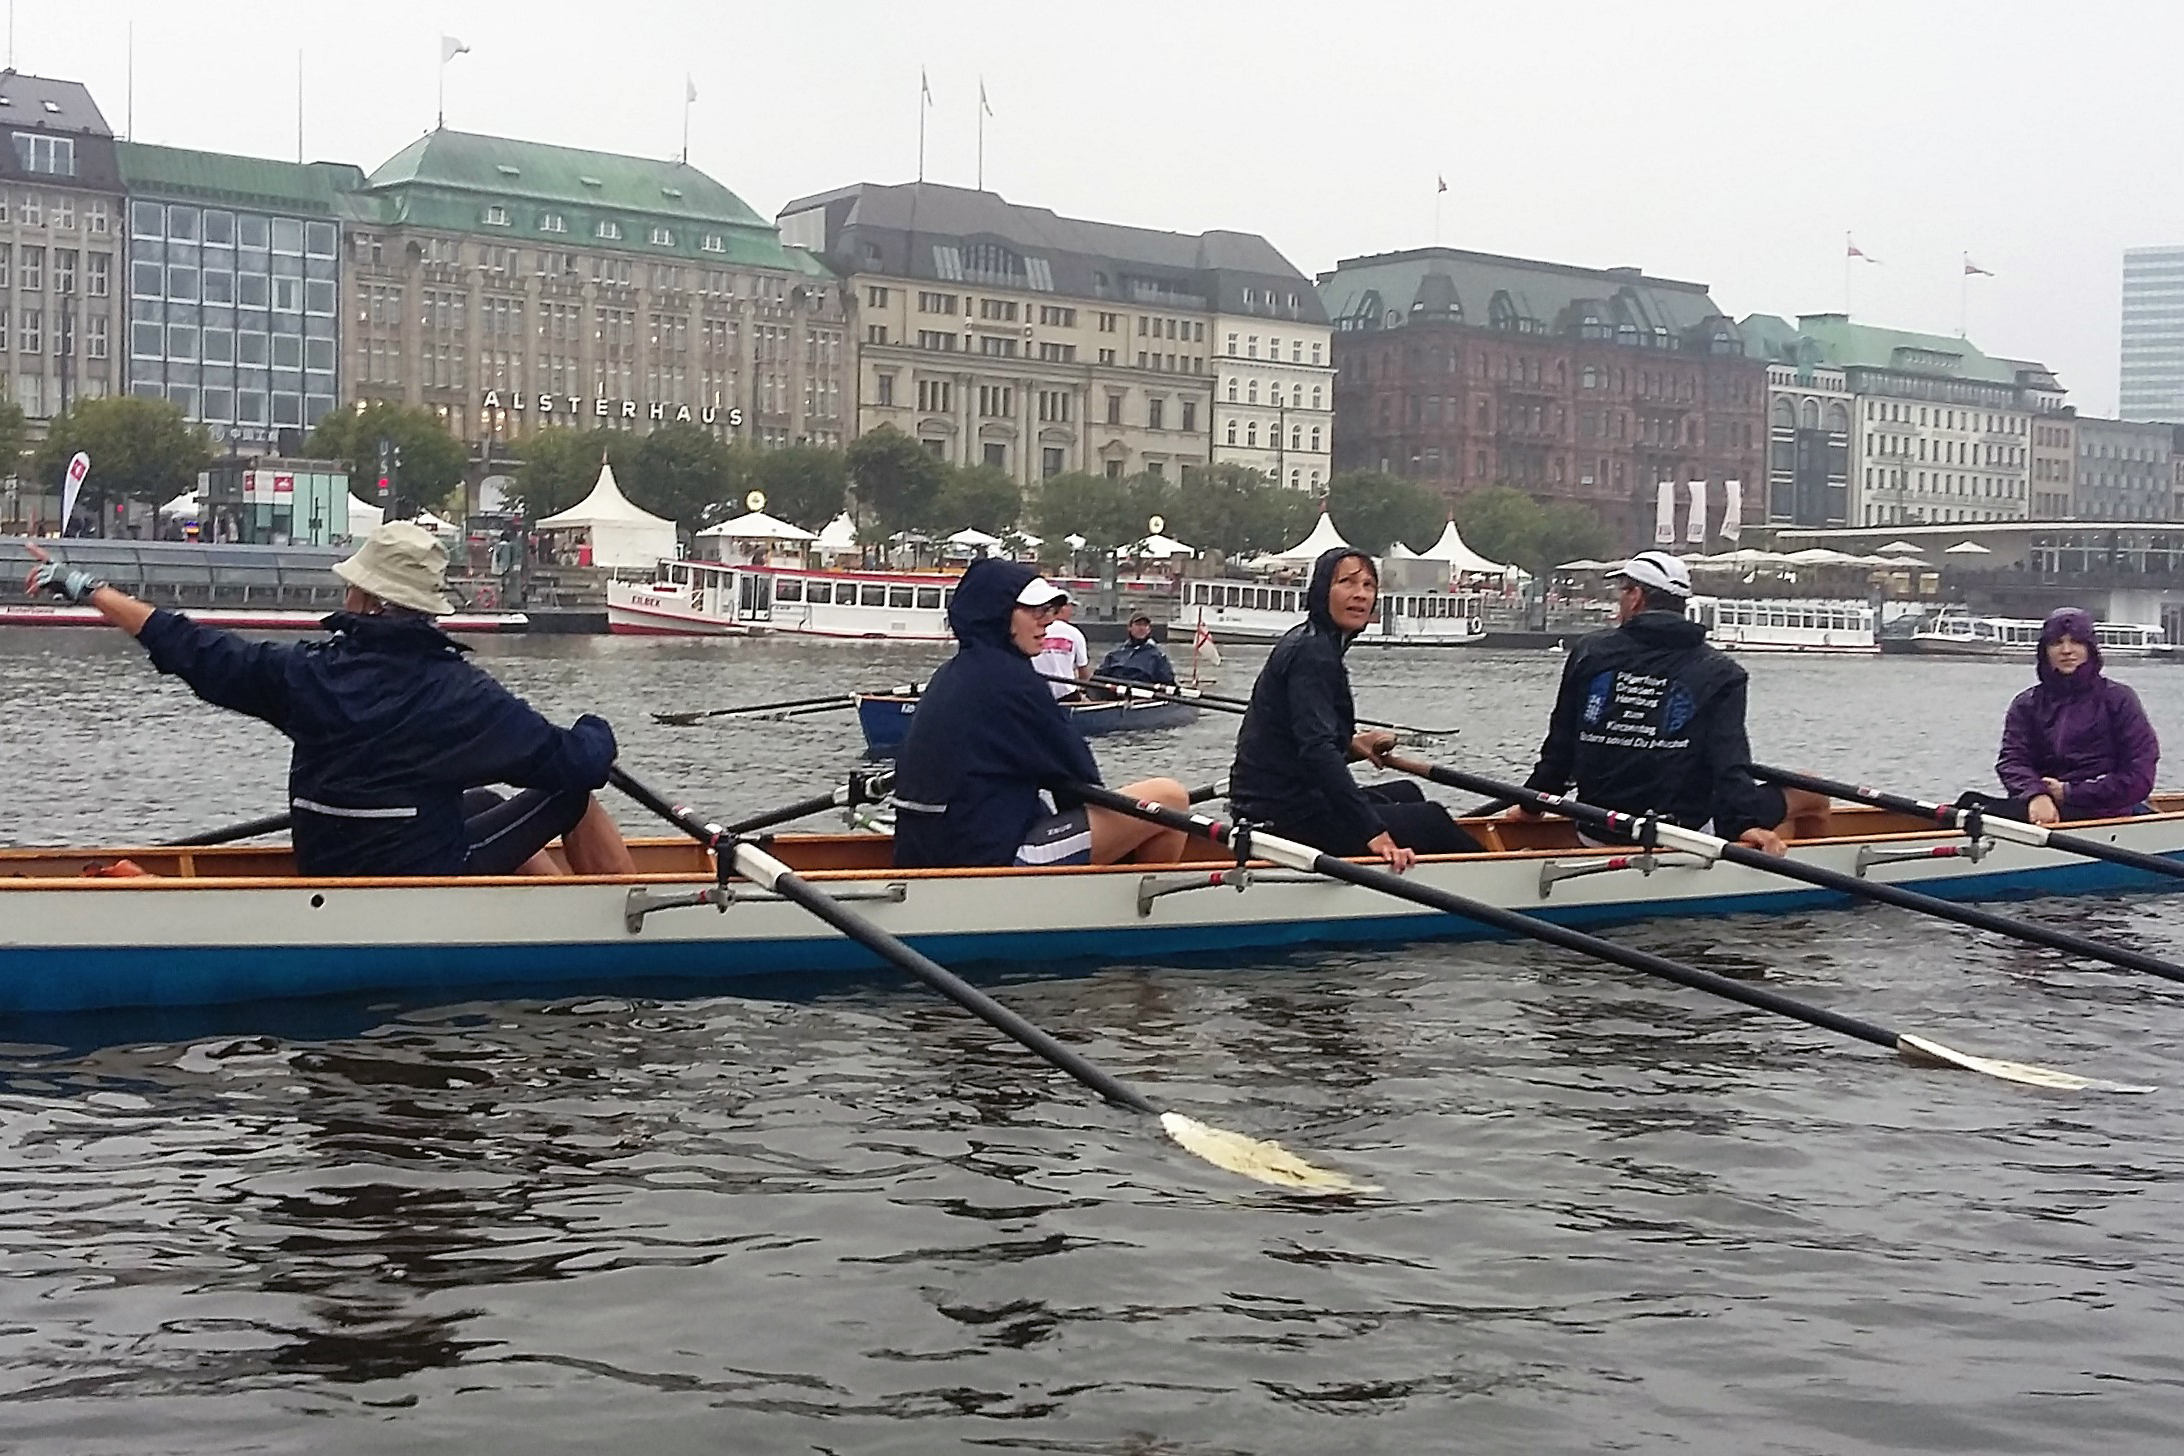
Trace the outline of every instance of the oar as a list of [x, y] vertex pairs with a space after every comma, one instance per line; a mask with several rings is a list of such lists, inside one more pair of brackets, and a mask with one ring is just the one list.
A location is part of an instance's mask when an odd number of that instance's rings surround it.
[[[1554, 814], [1642, 844], [1655, 843], [1710, 860], [1719, 859], [1850, 895], [1882, 902], [2030, 943], [2176, 981], [2184, 981], [2184, 966], [2150, 955], [1889, 884], [1864, 879], [1794, 859], [1775, 856], [1650, 816], [1607, 810], [1565, 796], [1544, 794], [1462, 771], [1388, 755], [1386, 766], [1468, 791], [1500, 795], [1537, 812]], [[1956, 858], [1959, 847], [1950, 844], [1931, 852], [1934, 858]]]
[[891, 788], [895, 770], [886, 769], [867, 772], [852, 772], [845, 783], [828, 792], [797, 801], [778, 809], [761, 813], [720, 828], [719, 834], [730, 837], [753, 833], [835, 808], [854, 807], [883, 800]]
[[[1249, 701], [1207, 694], [1198, 690], [1095, 676], [1085, 679], [1039, 673], [1047, 681], [1079, 688], [1098, 687], [1119, 697], [1173, 700], [1202, 706], [1240, 716], [1249, 710]], [[1357, 727], [1384, 730], [1419, 739], [1457, 736], [1459, 729], [1431, 729], [1359, 718]]]
[[163, 842], [162, 847], [183, 848], [217, 846], [290, 828], [292, 819], [291, 813], [283, 812], [239, 823], [229, 826]]
[[1780, 785], [1804, 789], [1832, 798], [1854, 801], [1929, 820], [1977, 838], [1983, 836], [2034, 847], [2051, 848], [2174, 878], [2184, 878], [2184, 863], [2067, 832], [2020, 821], [1979, 809], [1926, 801], [1865, 786], [1860, 786], [1793, 771], [1753, 764], [1753, 774]]
[[[653, 712], [652, 717], [658, 722], [674, 726], [691, 726], [702, 720], [716, 717], [770, 714], [799, 709], [827, 710], [849, 705], [849, 694], [838, 692], [822, 696], [751, 705], [703, 710], [672, 712]], [[886, 689], [882, 695], [916, 695], [920, 689], [916, 683]]]
[[1096, 785], [1067, 784], [1060, 789], [1086, 802], [1230, 846], [1242, 860], [1254, 858], [1366, 888], [1522, 937], [1526, 937], [1730, 999], [1893, 1050], [1911, 1061], [1945, 1064], [2029, 1085], [2066, 1090], [2146, 1091], [2151, 1089], [2089, 1078], [2044, 1067], [1966, 1054], [1922, 1036], [1896, 1031], [1760, 987], [1587, 934], [1324, 853], [1309, 845], [1149, 802], [1140, 802]]
[[849, 909], [748, 840], [736, 838], [729, 828], [701, 821], [616, 766], [610, 780], [638, 802], [727, 860], [736, 873], [796, 904], [885, 961], [921, 981], [1112, 1102], [1157, 1118], [1164, 1132], [1181, 1147], [1226, 1170], [1292, 1191], [1323, 1193], [1370, 1192], [1342, 1174], [1318, 1167], [1270, 1141], [1250, 1138], [1165, 1109], [942, 966]]

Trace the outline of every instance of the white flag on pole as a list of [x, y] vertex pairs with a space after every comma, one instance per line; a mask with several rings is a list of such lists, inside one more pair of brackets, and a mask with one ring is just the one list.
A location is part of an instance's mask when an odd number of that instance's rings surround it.
[[61, 522], [64, 535], [76, 504], [81, 487], [88, 473], [90, 462], [87, 453], [79, 451], [72, 456], [67, 466], [64, 479]]
[[442, 60], [443, 64], [458, 55], [468, 53], [469, 47], [457, 38], [442, 34], [441, 39]]
[[1689, 481], [1690, 497], [1690, 507], [1686, 531], [1686, 543], [1699, 545], [1703, 552], [1706, 535], [1707, 509], [1706, 505], [1707, 483], [1703, 480]]
[[1722, 519], [1719, 531], [1720, 536], [1735, 544], [1741, 537], [1741, 482], [1735, 478], [1724, 482], [1724, 502]]
[[1665, 480], [1658, 483], [1657, 510], [1655, 533], [1655, 544], [1664, 547], [1672, 547], [1675, 543], [1675, 486], [1673, 482]]

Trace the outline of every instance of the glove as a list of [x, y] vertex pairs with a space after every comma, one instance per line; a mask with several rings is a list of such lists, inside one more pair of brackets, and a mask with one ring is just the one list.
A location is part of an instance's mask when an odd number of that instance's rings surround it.
[[57, 562], [46, 562], [36, 567], [26, 582], [26, 595], [34, 596], [49, 593], [75, 604], [85, 603], [94, 591], [110, 584], [85, 570]]

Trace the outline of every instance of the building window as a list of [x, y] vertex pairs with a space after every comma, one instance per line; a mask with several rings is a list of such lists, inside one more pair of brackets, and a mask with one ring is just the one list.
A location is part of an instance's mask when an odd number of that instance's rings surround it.
[[1235, 446], [1238, 442], [1238, 429], [1237, 422], [1232, 419], [1226, 424], [1226, 443], [1230, 446]]
[[1123, 395], [1110, 393], [1107, 398], [1106, 424], [1119, 426], [1122, 422]]
[[665, 227], [653, 227], [650, 231], [650, 241], [653, 245], [665, 247], [673, 246], [674, 241], [672, 231]]
[[494, 205], [486, 208], [482, 220], [484, 225], [496, 227], [505, 227], [510, 225], [509, 213], [504, 205]]
[[[87, 357], [93, 359], [104, 359], [108, 357], [109, 347], [109, 320], [104, 314], [95, 314], [85, 320]], [[0, 337], [0, 349], [5, 347], [5, 339]]]
[[725, 253], [725, 244], [723, 234], [703, 234], [700, 246], [702, 251], [713, 253]]
[[614, 241], [621, 240], [622, 234], [619, 223], [610, 219], [600, 219], [595, 226], [595, 237], [601, 240]]
[[547, 233], [560, 234], [566, 232], [566, 221], [563, 214], [549, 211], [541, 214], [539, 220], [539, 230]]
[[1248, 422], [1246, 432], [1246, 445], [1250, 447], [1256, 447], [1258, 443], [1258, 427], [1256, 422]]
[[1321, 450], [1321, 428], [1316, 426], [1310, 430], [1310, 450], [1316, 454]]
[[1181, 414], [1180, 429], [1186, 433], [1195, 433], [1196, 425], [1196, 400], [1186, 400], [1181, 403]]
[[13, 140], [19, 164], [26, 173], [59, 176], [74, 176], [76, 172], [73, 138], [38, 134], [14, 133]]
[[1045, 447], [1042, 452], [1042, 479], [1050, 479], [1064, 471], [1064, 450], [1059, 447]]
[[156, 360], [164, 357], [165, 338], [163, 326], [159, 323], [138, 321], [131, 324], [131, 353], [134, 358]]
[[982, 450], [983, 465], [1006, 470], [1006, 444], [989, 442], [983, 445]]
[[876, 376], [876, 403], [883, 407], [892, 407], [895, 403], [895, 376], [890, 373], [883, 373]]

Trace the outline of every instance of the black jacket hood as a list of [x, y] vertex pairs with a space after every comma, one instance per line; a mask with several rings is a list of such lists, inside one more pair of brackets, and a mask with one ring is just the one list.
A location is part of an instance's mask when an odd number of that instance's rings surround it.
[[1666, 648], [1688, 648], [1700, 645], [1705, 639], [1706, 629], [1698, 622], [1680, 613], [1664, 611], [1644, 611], [1634, 615], [1622, 625], [1622, 630], [1651, 645]]
[[993, 558], [980, 558], [969, 565], [957, 583], [948, 613], [949, 623], [958, 641], [965, 645], [1011, 646], [1011, 616], [1019, 593], [1039, 575], [1031, 566]]
[[1345, 648], [1356, 634], [1344, 631], [1332, 618], [1329, 607], [1332, 580], [1344, 559], [1357, 558], [1377, 567], [1369, 553], [1350, 547], [1333, 547], [1325, 551], [1315, 560], [1307, 592], [1308, 619], [1314, 627], [1335, 637], [1339, 647]]

